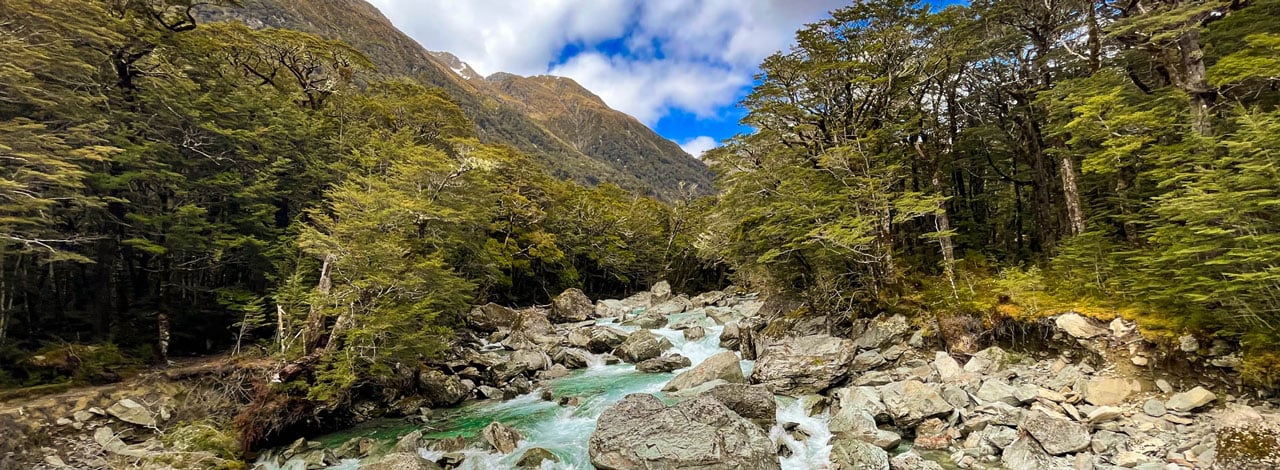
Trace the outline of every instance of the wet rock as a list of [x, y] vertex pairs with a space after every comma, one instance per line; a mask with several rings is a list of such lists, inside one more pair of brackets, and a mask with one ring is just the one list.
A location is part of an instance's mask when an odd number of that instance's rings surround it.
[[741, 340], [739, 326], [737, 322], [731, 322], [726, 324], [725, 324], [720, 336], [720, 346], [730, 350], [737, 350], [741, 344]]
[[944, 422], [937, 418], [931, 418], [922, 422], [915, 430], [916, 434], [913, 444], [913, 448], [917, 448], [923, 450], [939, 450], [948, 448], [952, 443], [954, 436]]
[[660, 317], [664, 317], [684, 312], [692, 308], [690, 301], [682, 295], [673, 298], [656, 306], [651, 309], [651, 313]]
[[913, 451], [907, 451], [892, 458], [889, 462], [889, 466], [891, 470], [943, 470], [943, 467], [938, 463], [926, 460], [918, 454]]
[[556, 352], [553, 361], [556, 363], [561, 364], [570, 369], [579, 369], [587, 367], [592, 360], [591, 353], [582, 349], [572, 348], [563, 348]]
[[359, 437], [348, 440], [334, 449], [333, 454], [337, 459], [357, 459], [365, 457], [369, 455], [377, 444], [372, 438], [364, 437]]
[[461, 402], [470, 396], [471, 390], [456, 376], [447, 374], [439, 370], [433, 369], [425, 369], [418, 374], [419, 389], [423, 392], [422, 395], [428, 399], [428, 406], [435, 408], [453, 406]]
[[954, 409], [934, 388], [919, 381], [911, 380], [910, 381], [898, 382], [883, 386], [879, 389], [882, 400], [888, 412], [897, 426], [901, 428], [911, 428], [928, 418], [949, 413]]
[[1134, 393], [1140, 391], [1140, 384], [1133, 379], [1106, 377], [1099, 377], [1088, 380], [1085, 389], [1085, 400], [1091, 404], [1098, 406], [1115, 405], [1123, 402]]
[[672, 354], [646, 360], [636, 364], [636, 369], [642, 372], [653, 373], [660, 373], [669, 372], [691, 366], [691, 361], [687, 358], [677, 354]]
[[704, 395], [667, 408], [658, 398], [648, 394], [632, 394], [608, 409], [601, 415], [589, 442], [589, 453], [592, 465], [604, 469], [645, 468], [696, 468], [708, 470], [730, 469], [769, 470], [780, 468], [773, 443], [762, 429], [734, 412], [718, 400]]
[[516, 430], [500, 422], [494, 421], [480, 431], [481, 439], [487, 444], [500, 453], [507, 454], [513, 452], [524, 437]]
[[503, 398], [503, 392], [498, 388], [486, 385], [477, 386], [477, 393], [480, 398], [489, 399], [499, 399]]
[[851, 341], [824, 335], [813, 335], [797, 338], [788, 338], [767, 347], [760, 353], [751, 377], [752, 382], [769, 386], [775, 393], [789, 395], [819, 392], [847, 377], [855, 349]]
[[398, 452], [389, 454], [379, 458], [375, 461], [367, 463], [361, 463], [360, 468], [364, 470], [436, 470], [442, 468], [437, 464], [427, 460], [419, 454], [415, 452]]
[[707, 307], [705, 310], [707, 317], [711, 319], [717, 324], [726, 325], [738, 319], [740, 315], [735, 309], [719, 307]]
[[1167, 412], [1166, 408], [1160, 400], [1151, 399], [1144, 402], [1143, 410], [1148, 416], [1155, 417], [1159, 417], [1164, 416]]
[[713, 380], [724, 380], [729, 383], [746, 383], [745, 378], [742, 373], [740, 361], [736, 353], [725, 351], [712, 356], [696, 366], [678, 375], [663, 387], [663, 391], [677, 391], [695, 387]]
[[574, 330], [568, 334], [566, 340], [572, 346], [585, 349], [594, 353], [603, 353], [611, 351], [626, 340], [627, 333], [607, 326], [595, 325]]
[[1007, 469], [1042, 469], [1051, 468], [1053, 460], [1035, 440], [1028, 435], [1021, 435], [1002, 452], [1001, 462]]
[[538, 376], [541, 380], [551, 380], [566, 377], [570, 374], [570, 371], [564, 366], [560, 364], [556, 364], [539, 373]]
[[636, 363], [657, 357], [673, 345], [665, 338], [645, 330], [633, 333], [614, 350], [614, 354], [625, 361], [631, 363]]
[[633, 317], [629, 316], [622, 324], [628, 326], [633, 326], [646, 329], [660, 328], [666, 325], [668, 320], [666, 316], [660, 314], [655, 311], [645, 310], [638, 315]]
[[1108, 329], [1102, 327], [1096, 324], [1090, 319], [1073, 312], [1056, 317], [1055, 322], [1056, 326], [1071, 336], [1078, 339], [1088, 339], [1108, 334]]
[[1209, 404], [1217, 399], [1215, 394], [1202, 387], [1197, 387], [1189, 391], [1176, 394], [1171, 397], [1166, 404], [1166, 409], [1179, 412], [1188, 412]]
[[776, 420], [777, 407], [773, 393], [761, 385], [731, 384], [720, 384], [707, 391], [706, 395], [711, 396], [742, 417], [751, 420], [765, 429], [769, 429]]
[[1009, 354], [1002, 349], [994, 346], [983, 350], [973, 355], [965, 365], [964, 370], [971, 373], [987, 375], [994, 374], [1006, 368], [1010, 361]]
[[120, 420], [127, 423], [147, 427], [154, 427], [157, 423], [155, 415], [144, 406], [131, 399], [126, 398], [115, 403], [106, 410], [107, 414]]
[[514, 351], [510, 356], [509, 361], [516, 364], [524, 371], [536, 371], [545, 369], [550, 366], [551, 360], [544, 352], [534, 349], [529, 350], [522, 350]]
[[522, 468], [541, 468], [543, 462], [557, 463], [561, 460], [548, 450], [541, 448], [532, 448], [525, 452], [517, 462], [515, 467]]
[[1090, 431], [1084, 426], [1071, 421], [1052, 417], [1044, 413], [1032, 411], [1024, 414], [1024, 420], [1020, 428], [1033, 436], [1041, 445], [1044, 451], [1052, 455], [1058, 455], [1076, 452], [1089, 448], [1091, 441]]
[[509, 308], [493, 303], [483, 305], [474, 308], [465, 316], [465, 322], [474, 330], [484, 332], [492, 332], [500, 330], [498, 329], [510, 328], [514, 325], [517, 315], [515, 311]]
[[695, 326], [683, 330], [683, 335], [686, 340], [692, 341], [704, 338], [706, 334], [705, 329], [701, 326]]
[[888, 454], [885, 450], [856, 438], [839, 436], [832, 438], [831, 445], [830, 459], [837, 469], [844, 470], [888, 470], [890, 466]]
[[549, 319], [557, 323], [565, 323], [585, 321], [593, 316], [595, 309], [590, 300], [580, 289], [572, 288], [565, 291], [553, 299]]

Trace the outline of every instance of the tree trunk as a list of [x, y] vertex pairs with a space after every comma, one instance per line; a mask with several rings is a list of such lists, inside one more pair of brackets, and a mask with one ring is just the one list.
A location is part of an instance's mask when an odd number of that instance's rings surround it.
[[[326, 317], [323, 310], [313, 303], [309, 311], [303, 333], [304, 354], [309, 354], [317, 348], [325, 332]], [[316, 290], [321, 294], [326, 295], [330, 292], [331, 286], [330, 271], [335, 257], [331, 254], [324, 257], [320, 278]]]
[[1063, 194], [1066, 204], [1069, 235], [1074, 236], [1082, 234], [1085, 230], [1085, 221], [1082, 212], [1076, 177], [1073, 162], [1069, 155], [1064, 155], [1061, 159], [1061, 166], [1060, 170], [1063, 184]]
[[1181, 77], [1179, 85], [1191, 98], [1191, 113], [1193, 120], [1193, 128], [1200, 134], [1206, 136], [1212, 133], [1212, 109], [1217, 97], [1217, 91], [1207, 81], [1199, 30], [1193, 27], [1178, 40], [1178, 49], [1181, 60]]

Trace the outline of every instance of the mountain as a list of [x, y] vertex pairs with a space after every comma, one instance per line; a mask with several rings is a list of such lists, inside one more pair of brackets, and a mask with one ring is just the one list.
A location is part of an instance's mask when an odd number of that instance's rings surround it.
[[667, 198], [677, 197], [682, 185], [694, 185], [701, 194], [712, 191], [711, 174], [705, 165], [631, 116], [608, 107], [602, 99], [569, 78], [548, 76], [524, 77], [502, 72], [484, 77], [451, 53], [430, 51], [397, 29], [377, 8], [363, 0], [244, 0], [241, 8], [205, 7], [201, 14], [206, 21], [235, 20], [256, 28], [281, 28], [299, 30], [346, 42], [368, 55], [383, 75], [410, 77], [422, 83], [441, 88], [453, 98], [476, 125], [478, 135], [486, 142], [507, 144], [537, 158], [552, 175], [589, 184], [611, 182], [628, 189]]

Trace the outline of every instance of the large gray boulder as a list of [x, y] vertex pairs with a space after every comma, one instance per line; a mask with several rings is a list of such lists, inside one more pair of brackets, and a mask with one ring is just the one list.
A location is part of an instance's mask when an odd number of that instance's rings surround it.
[[124, 422], [140, 426], [149, 427], [154, 427], [157, 423], [156, 416], [144, 406], [131, 399], [126, 398], [110, 406], [106, 411], [106, 413]]
[[592, 359], [591, 353], [585, 350], [576, 348], [563, 348], [556, 351], [553, 359], [555, 363], [563, 365], [569, 369], [578, 369], [588, 367]]
[[658, 357], [663, 352], [672, 347], [672, 343], [663, 337], [646, 330], [633, 333], [614, 350], [613, 354], [625, 361], [631, 363], [638, 363], [642, 361]]
[[847, 378], [856, 350], [850, 340], [824, 335], [812, 335], [795, 338], [788, 338], [767, 347], [759, 355], [751, 377], [753, 383], [765, 384], [776, 393], [786, 395], [795, 395], [820, 392]]
[[567, 323], [584, 321], [590, 318], [595, 311], [591, 301], [581, 290], [572, 287], [553, 299], [549, 318], [556, 323]]
[[360, 468], [364, 470], [436, 470], [442, 468], [438, 465], [425, 459], [419, 454], [415, 452], [398, 452], [385, 455], [370, 463], [361, 463]]
[[575, 347], [582, 348], [598, 354], [611, 351], [625, 341], [628, 335], [624, 332], [607, 326], [594, 325], [570, 331], [566, 338], [569, 344]]
[[504, 454], [508, 454], [514, 451], [523, 437], [518, 431], [500, 422], [494, 421], [481, 430], [480, 434], [483, 441], [497, 451]]
[[487, 332], [494, 332], [500, 329], [509, 328], [515, 323], [517, 316], [516, 312], [509, 308], [493, 303], [490, 303], [473, 308], [466, 316], [465, 319], [466, 324], [476, 331]]
[[691, 361], [686, 357], [676, 354], [666, 355], [642, 361], [636, 364], [636, 370], [649, 373], [664, 373], [691, 366]]
[[460, 403], [470, 396], [471, 391], [461, 379], [454, 375], [447, 374], [435, 369], [426, 369], [418, 374], [418, 383], [423, 396], [427, 398], [429, 406], [433, 408], [449, 407]]
[[945, 400], [934, 387], [915, 380], [911, 380], [885, 385], [879, 388], [882, 401], [895, 424], [900, 428], [905, 429], [912, 428], [925, 419], [950, 413], [954, 409], [952, 405]]
[[652, 304], [659, 304], [671, 299], [672, 297], [672, 291], [668, 282], [664, 280], [665, 281], [660, 281], [653, 285], [649, 291]]
[[890, 463], [890, 470], [943, 470], [942, 466], [935, 462], [926, 460], [914, 451], [908, 451], [891, 458]]
[[1083, 425], [1064, 419], [1052, 417], [1042, 412], [1032, 411], [1024, 414], [1024, 418], [1020, 428], [1026, 431], [1040, 443], [1045, 452], [1055, 455], [1078, 452], [1089, 448], [1092, 441], [1092, 437], [1088, 428]]
[[603, 412], [589, 442], [589, 453], [592, 465], [602, 469], [663, 468], [696, 468], [706, 470], [732, 469], [769, 470], [781, 468], [773, 444], [764, 430], [738, 415], [714, 397], [704, 395], [668, 408], [654, 395], [632, 394]]
[[1096, 324], [1092, 320], [1073, 312], [1058, 316], [1055, 320], [1056, 326], [1071, 336], [1078, 339], [1088, 339], [1109, 334], [1108, 329]]
[[856, 340], [856, 346], [863, 349], [877, 349], [889, 346], [905, 337], [912, 329], [903, 315], [895, 315], [887, 317], [881, 316], [867, 323], [865, 331]]
[[678, 375], [664, 386], [663, 391], [676, 391], [688, 389], [718, 379], [731, 383], [746, 383], [745, 378], [742, 373], [739, 357], [734, 352], [726, 351], [714, 355], [688, 370]]
[[765, 429], [769, 429], [776, 420], [777, 406], [773, 393], [763, 386], [759, 385], [733, 384], [720, 384], [710, 389], [706, 394], [716, 399], [739, 415], [760, 425]]
[[832, 448], [830, 455], [831, 460], [837, 470], [889, 470], [890, 466], [888, 453], [879, 447], [856, 438], [837, 435], [831, 439]]
[[1202, 387], [1197, 387], [1189, 391], [1176, 394], [1171, 397], [1166, 404], [1166, 409], [1179, 412], [1188, 412], [1213, 402], [1217, 398], [1215, 394]]
[[516, 317], [511, 329], [515, 331], [523, 333], [533, 342], [547, 342], [539, 340], [543, 337], [552, 336], [554, 333], [554, 328], [545, 311], [534, 308], [528, 308], [516, 311]]
[[1003, 450], [1001, 461], [1005, 468], [1014, 469], [1044, 469], [1051, 468], [1053, 460], [1037, 441], [1028, 435], [1020, 435], [1016, 440]]

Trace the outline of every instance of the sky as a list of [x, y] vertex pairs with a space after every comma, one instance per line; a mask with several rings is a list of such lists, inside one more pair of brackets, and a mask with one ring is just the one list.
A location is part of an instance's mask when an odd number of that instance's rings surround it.
[[744, 113], [735, 104], [748, 92], [759, 63], [770, 54], [791, 47], [795, 31], [850, 0], [371, 0], [397, 27], [431, 50], [452, 52], [483, 75], [502, 71], [526, 76], [548, 74], [570, 77], [601, 97], [611, 107], [630, 114], [696, 156], [746, 129], [737, 124]]

